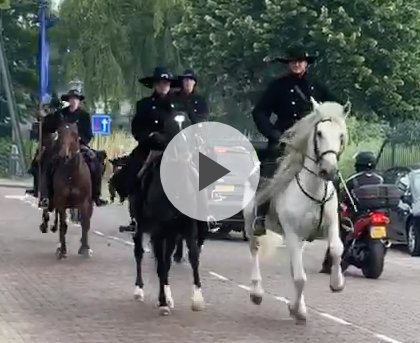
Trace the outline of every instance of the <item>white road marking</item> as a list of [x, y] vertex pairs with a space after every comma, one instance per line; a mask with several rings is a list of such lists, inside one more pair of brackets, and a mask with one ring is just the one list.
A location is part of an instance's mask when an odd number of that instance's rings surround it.
[[402, 342], [389, 337], [381, 334], [374, 334], [374, 336], [386, 342], [391, 343], [402, 343]]
[[96, 230], [92, 231], [97, 235], [99, 236], [103, 236], [102, 237], [106, 235], [101, 232]]
[[280, 301], [286, 304], [289, 304], [290, 302], [287, 298], [279, 296], [275, 296], [275, 299]]
[[209, 271], [209, 274], [219, 279], [224, 281], [228, 281], [229, 279], [219, 274], [212, 271]]
[[331, 320], [336, 322], [340, 324], [347, 325], [352, 325], [352, 324], [342, 319], [327, 313], [319, 312], [319, 316], [320, 315]]
[[26, 197], [25, 195], [5, 195], [3, 196], [7, 199], [14, 199], [24, 201]]
[[242, 289], [247, 290], [245, 291], [249, 291], [252, 289], [250, 287], [240, 284], [237, 285], [237, 286]]

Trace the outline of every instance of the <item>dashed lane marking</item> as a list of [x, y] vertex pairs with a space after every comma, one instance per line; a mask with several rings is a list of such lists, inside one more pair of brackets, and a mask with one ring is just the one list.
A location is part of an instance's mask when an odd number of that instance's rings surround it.
[[229, 279], [219, 274], [212, 271], [209, 271], [209, 274], [219, 279], [224, 281], [228, 281]]
[[[353, 327], [361, 331], [368, 333], [381, 340], [388, 343], [404, 343], [402, 342], [382, 334], [377, 333], [371, 330], [353, 323], [347, 321], [343, 319], [330, 314], [325, 312], [320, 311], [313, 307], [307, 306], [309, 310], [324, 318], [328, 319], [334, 322], [339, 324]], [[236, 284], [234, 280], [212, 271], [208, 273], [220, 280], [228, 281], [234, 284], [238, 287], [247, 291], [251, 291], [251, 288], [242, 284]], [[286, 304], [290, 304], [290, 300], [286, 298], [281, 296], [277, 296], [269, 293], [266, 294], [273, 297], [277, 300]]]
[[237, 286], [242, 289], [247, 290], [245, 291], [249, 291], [252, 289], [250, 287], [240, 284], [237, 285]]
[[331, 320], [336, 322], [340, 324], [346, 325], [350, 325], [352, 324], [340, 318], [329, 314], [324, 312], [319, 312], [320, 315]]
[[389, 343], [402, 343], [402, 342], [389, 337], [381, 334], [374, 334], [375, 338], [376, 336], [377, 338]]

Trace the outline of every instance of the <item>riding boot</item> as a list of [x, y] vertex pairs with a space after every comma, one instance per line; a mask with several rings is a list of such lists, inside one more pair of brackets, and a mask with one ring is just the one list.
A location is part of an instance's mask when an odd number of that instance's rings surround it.
[[265, 217], [268, 211], [270, 204], [269, 200], [266, 202], [257, 206], [256, 213], [256, 218], [254, 219], [253, 226], [254, 233], [252, 234], [255, 236], [262, 236], [266, 234], [265, 221]]

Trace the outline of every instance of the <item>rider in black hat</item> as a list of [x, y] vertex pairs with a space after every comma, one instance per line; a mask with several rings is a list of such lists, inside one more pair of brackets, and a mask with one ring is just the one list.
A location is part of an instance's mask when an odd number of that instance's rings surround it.
[[[275, 58], [272, 62], [280, 62], [288, 65], [288, 74], [271, 82], [255, 107], [252, 114], [258, 130], [268, 139], [268, 144], [266, 149], [259, 152], [259, 158], [262, 163], [261, 170], [261, 177], [266, 178], [271, 178], [275, 171], [277, 165], [276, 160], [281, 153], [282, 147], [278, 146], [280, 137], [284, 132], [290, 128], [300, 119], [308, 114], [312, 111], [312, 104], [309, 98], [313, 97], [317, 102], [334, 101], [335, 99], [326, 87], [308, 78], [308, 66], [314, 62], [316, 57], [308, 54], [303, 47], [295, 46], [289, 49], [285, 57], [279, 58]], [[268, 204], [260, 204], [257, 208], [257, 217], [254, 223], [254, 235], [265, 235], [265, 215], [268, 208]]]
[[191, 70], [186, 70], [182, 75], [178, 77], [178, 82], [176, 85], [181, 89], [174, 94], [174, 102], [176, 110], [183, 111], [187, 113], [192, 124], [194, 124], [208, 120], [209, 113], [209, 109], [207, 104], [204, 98], [196, 92], [195, 88], [197, 84], [197, 79], [194, 72]]
[[[107, 204], [107, 201], [101, 199], [101, 187], [102, 175], [100, 162], [95, 153], [88, 145], [93, 136], [91, 124], [91, 115], [80, 107], [80, 102], [86, 98], [76, 89], [72, 89], [68, 93], [61, 95], [61, 100], [64, 101], [69, 102], [69, 106], [64, 108], [52, 115], [45, 118], [43, 127], [45, 127], [46, 131], [52, 133], [58, 129], [58, 125], [63, 121], [67, 123], [77, 123], [79, 137], [81, 145], [81, 151], [90, 169], [92, 178], [92, 194], [94, 202], [98, 206], [102, 206]], [[41, 200], [41, 206], [46, 206], [48, 202], [48, 198], [44, 196]], [[52, 186], [51, 182], [48, 186], [48, 197], [51, 198], [52, 192]], [[48, 175], [50, 180], [52, 180], [51, 167]]]

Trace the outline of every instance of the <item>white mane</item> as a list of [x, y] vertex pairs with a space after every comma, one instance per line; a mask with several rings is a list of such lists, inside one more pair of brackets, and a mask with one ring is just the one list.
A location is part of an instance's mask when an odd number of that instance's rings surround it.
[[273, 177], [260, 193], [258, 203], [263, 203], [269, 200], [274, 196], [285, 190], [289, 184], [293, 179], [303, 168], [304, 158], [309, 144], [312, 144], [312, 139], [315, 127], [317, 123], [325, 119], [330, 119], [333, 125], [336, 125], [338, 130], [343, 131], [345, 138], [345, 145], [347, 141], [347, 132], [345, 120], [349, 111], [348, 104], [344, 105], [334, 102], [326, 102], [315, 106], [313, 112], [300, 120], [292, 127], [283, 134], [279, 142], [285, 144], [285, 148], [284, 155], [277, 160], [278, 167]]

